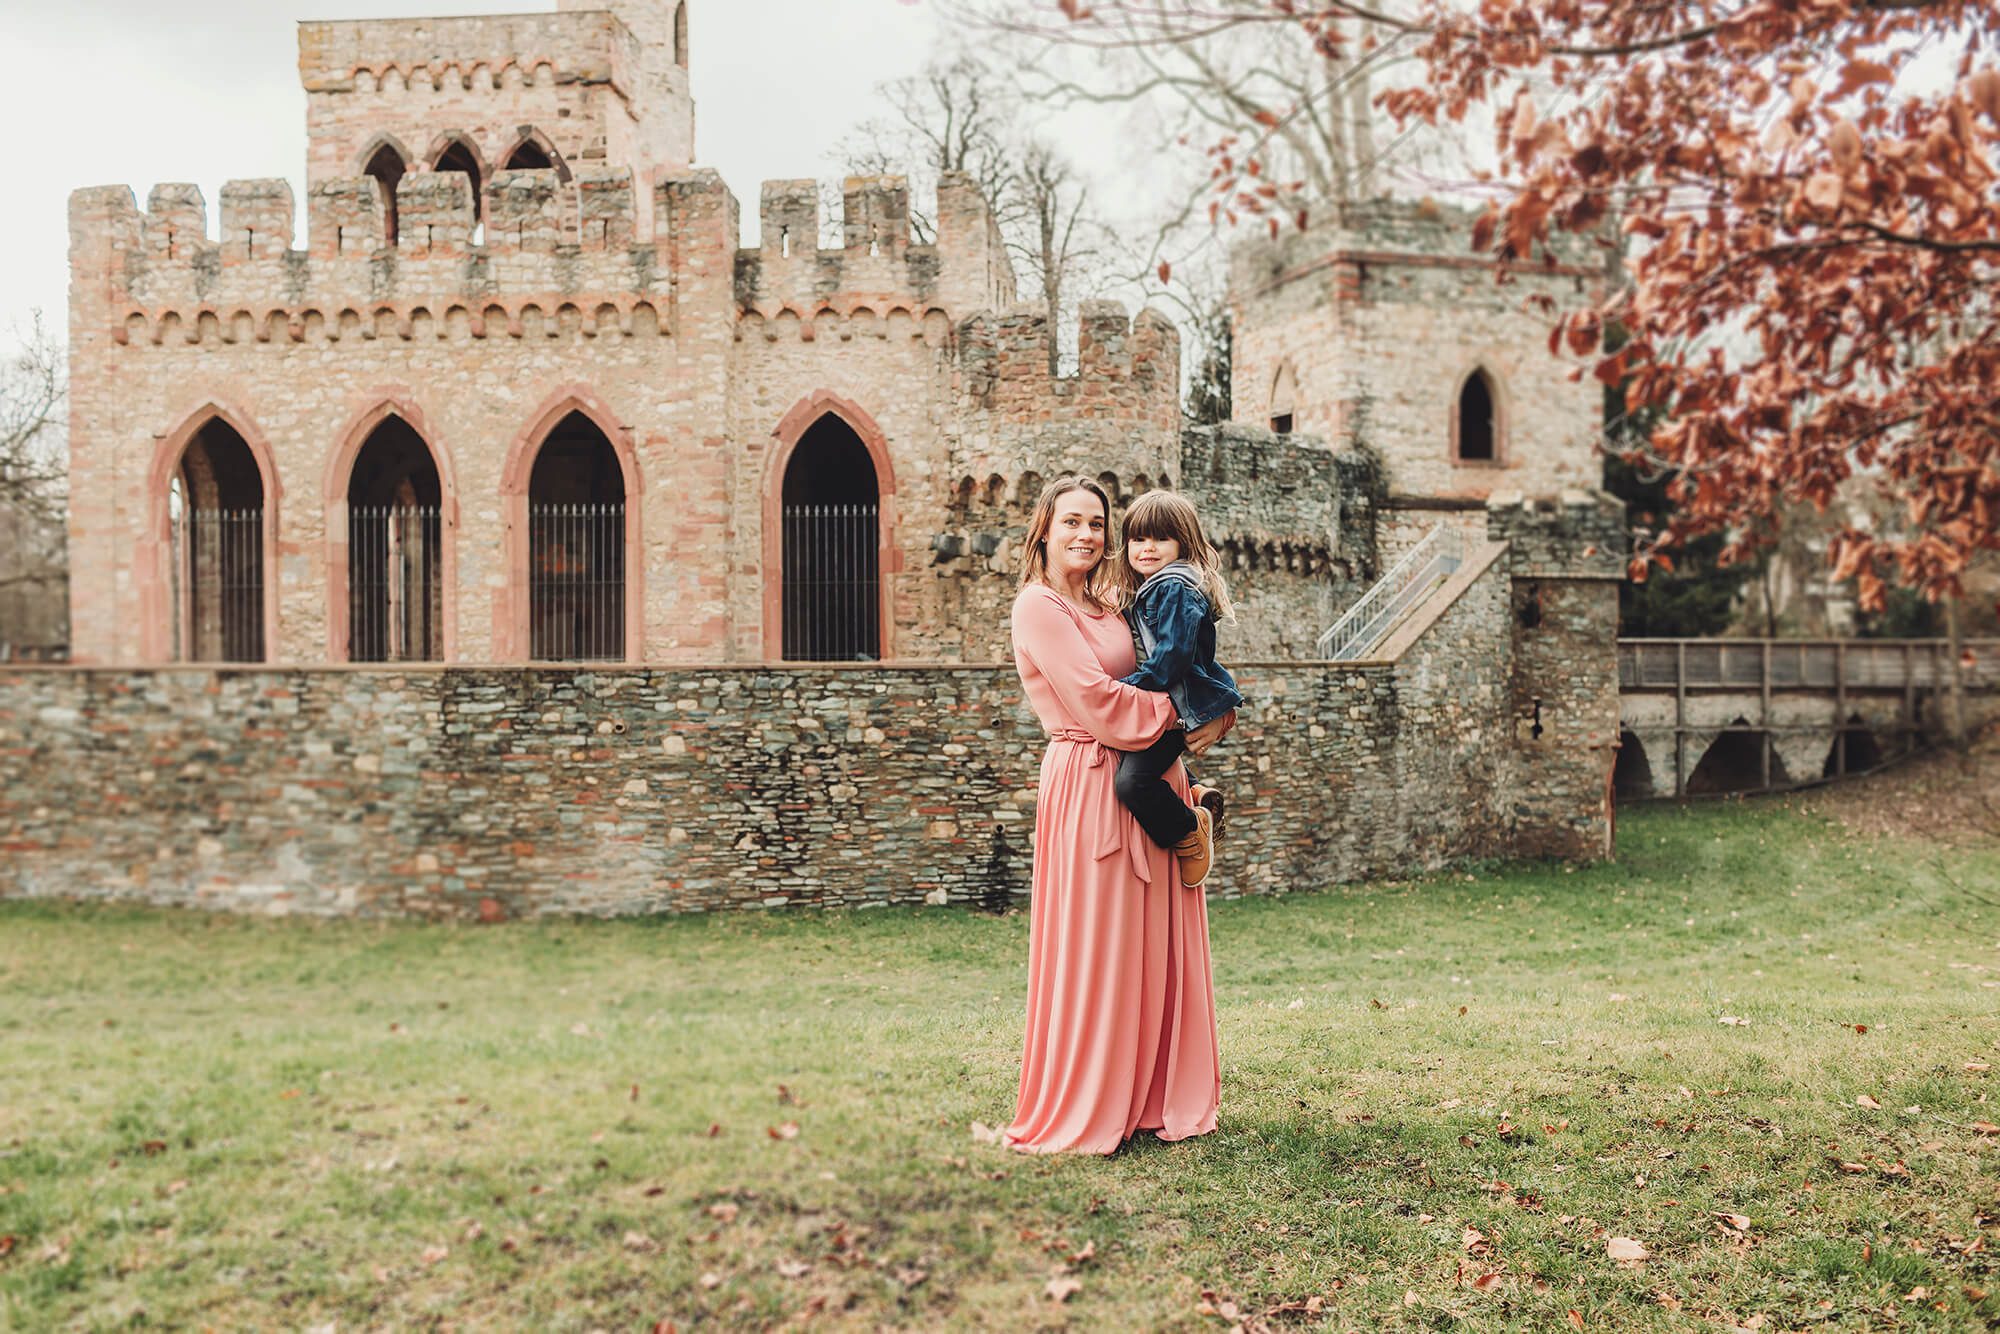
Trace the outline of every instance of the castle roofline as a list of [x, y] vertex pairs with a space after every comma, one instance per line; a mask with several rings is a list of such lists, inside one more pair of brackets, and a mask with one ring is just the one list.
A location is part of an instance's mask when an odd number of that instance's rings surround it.
[[452, 74], [466, 88], [481, 71], [495, 76], [509, 68], [551, 67], [558, 81], [609, 82], [629, 97], [630, 70], [638, 66], [640, 39], [617, 13], [608, 8], [494, 15], [301, 20], [297, 22], [300, 79], [308, 93], [349, 91], [354, 79], [365, 73], [377, 80], [395, 71], [408, 81], [421, 76], [435, 85]]

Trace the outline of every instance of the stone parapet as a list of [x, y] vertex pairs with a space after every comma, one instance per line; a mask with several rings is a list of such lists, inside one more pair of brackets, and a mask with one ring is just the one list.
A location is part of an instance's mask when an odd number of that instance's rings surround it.
[[766, 181], [761, 189], [759, 246], [738, 251], [735, 258], [735, 290], [739, 309], [769, 321], [787, 312], [809, 322], [825, 311], [845, 315], [860, 307], [881, 311], [889, 305], [944, 308], [956, 319], [1012, 301], [1015, 281], [989, 207], [968, 176], [947, 172], [939, 185], [937, 238], [933, 244], [913, 243], [907, 179], [899, 176], [850, 176], [844, 181], [840, 247], [821, 249], [818, 184], [811, 179]]
[[[397, 244], [386, 244], [389, 202], [379, 181], [365, 176], [321, 181], [308, 198], [308, 248], [290, 249], [293, 198], [283, 180], [232, 181], [222, 188], [221, 241], [208, 239], [206, 208], [197, 187], [155, 186], [142, 213], [122, 186], [80, 190], [71, 197], [74, 317], [101, 319], [117, 342], [339, 341], [345, 337], [554, 336], [671, 332], [667, 311], [686, 272], [718, 268], [723, 250], [734, 250], [734, 203], [714, 172], [700, 172], [663, 181], [643, 235], [630, 171], [594, 168], [565, 181], [553, 170], [499, 172], [486, 183], [483, 239], [477, 243], [468, 176], [455, 172], [411, 172], [396, 189]], [[727, 221], [723, 227], [697, 225], [708, 214]]]

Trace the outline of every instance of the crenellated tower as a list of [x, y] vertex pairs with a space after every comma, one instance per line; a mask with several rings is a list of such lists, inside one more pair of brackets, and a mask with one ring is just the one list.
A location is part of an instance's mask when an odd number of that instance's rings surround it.
[[684, 172], [694, 160], [693, 106], [688, 84], [686, 0], [560, 0], [555, 13], [483, 17], [307, 22], [299, 26], [299, 73], [307, 94], [308, 192], [366, 175], [381, 183], [380, 225], [385, 242], [394, 243], [399, 230], [398, 183], [406, 173], [447, 170], [468, 176], [474, 215], [481, 215], [487, 186], [498, 174], [521, 169], [552, 169], [563, 182], [608, 171], [628, 174], [639, 191], [643, 224], [652, 185], [669, 173]]

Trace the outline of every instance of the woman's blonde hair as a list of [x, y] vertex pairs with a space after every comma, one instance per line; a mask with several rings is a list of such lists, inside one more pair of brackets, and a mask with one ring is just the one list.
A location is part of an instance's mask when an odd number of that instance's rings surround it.
[[1195, 567], [1199, 589], [1219, 619], [1234, 619], [1234, 609], [1222, 571], [1220, 554], [1204, 535], [1196, 508], [1185, 496], [1169, 490], [1152, 490], [1135, 498], [1125, 514], [1113, 579], [1128, 601], [1144, 580], [1129, 561], [1129, 544], [1138, 539], [1172, 540], [1179, 545], [1179, 558]]
[[1047, 541], [1054, 521], [1057, 502], [1065, 495], [1082, 490], [1096, 497], [1103, 509], [1106, 527], [1104, 553], [1085, 579], [1085, 595], [1098, 606], [1111, 607], [1119, 604], [1111, 555], [1111, 503], [1104, 489], [1095, 481], [1077, 475], [1064, 475], [1050, 482], [1041, 493], [1029, 522], [1024, 540], [1021, 585], [1048, 582]]

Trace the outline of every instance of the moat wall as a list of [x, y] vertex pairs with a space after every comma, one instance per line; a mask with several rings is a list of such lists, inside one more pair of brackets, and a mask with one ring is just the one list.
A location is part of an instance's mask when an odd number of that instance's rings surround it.
[[[996, 906], [1027, 890], [1041, 736], [1010, 663], [836, 666], [0, 668], [0, 897], [67, 897], [284, 913], [480, 917], [952, 902]], [[1576, 553], [1610, 508], [1498, 509], [1465, 566], [1384, 643], [1380, 662], [1232, 662], [1247, 698], [1235, 731], [1197, 770], [1231, 794], [1230, 830], [1209, 890], [1221, 896], [1289, 891], [1478, 856], [1601, 857], [1607, 850], [1609, 776], [1617, 732], [1614, 558]]]

